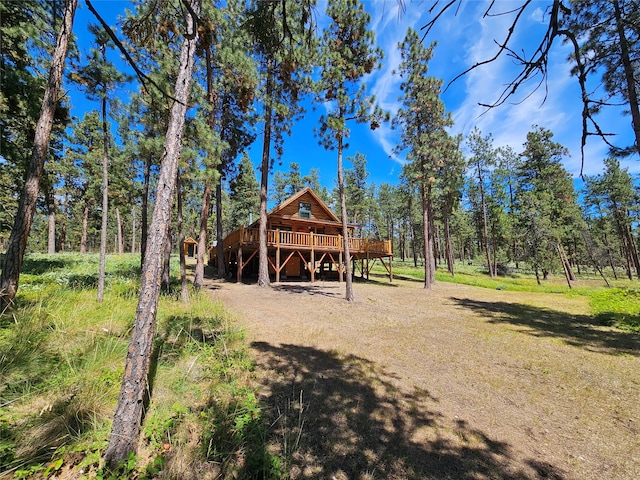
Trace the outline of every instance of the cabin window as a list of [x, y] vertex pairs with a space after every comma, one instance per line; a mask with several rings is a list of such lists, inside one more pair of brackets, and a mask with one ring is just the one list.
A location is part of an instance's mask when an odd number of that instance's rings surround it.
[[306, 202], [299, 202], [299, 209], [298, 213], [300, 218], [310, 219], [311, 217], [311, 204]]

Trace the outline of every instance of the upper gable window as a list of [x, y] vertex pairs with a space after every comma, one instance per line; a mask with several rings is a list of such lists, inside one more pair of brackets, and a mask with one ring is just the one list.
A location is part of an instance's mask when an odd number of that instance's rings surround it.
[[311, 204], [306, 202], [299, 202], [299, 207], [298, 214], [299, 218], [311, 219]]

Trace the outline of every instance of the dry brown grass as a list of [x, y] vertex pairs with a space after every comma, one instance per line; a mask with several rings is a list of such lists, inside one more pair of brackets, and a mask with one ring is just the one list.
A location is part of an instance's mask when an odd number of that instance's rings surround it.
[[[283, 283], [266, 290], [250, 285], [211, 282], [208, 286], [212, 295], [237, 314], [238, 322], [246, 328], [258, 363], [261, 397], [273, 422], [273, 440], [276, 444], [301, 425], [302, 434], [295, 450], [288, 453], [291, 478], [371, 479], [376, 478], [631, 479], [640, 477], [640, 426], [637, 417], [640, 382], [640, 336], [592, 324], [586, 298], [554, 294], [534, 294], [498, 291], [441, 283], [428, 292], [415, 282], [355, 284], [356, 302], [350, 305], [343, 300], [343, 285], [335, 283]], [[292, 415], [282, 417], [286, 405], [294, 406]], [[302, 421], [296, 419], [302, 407]]]

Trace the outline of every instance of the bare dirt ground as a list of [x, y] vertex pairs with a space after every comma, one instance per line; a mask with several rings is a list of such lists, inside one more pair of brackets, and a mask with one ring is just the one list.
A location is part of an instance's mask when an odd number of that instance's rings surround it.
[[425, 292], [420, 282], [395, 281], [392, 287], [381, 278], [380, 282], [354, 283], [356, 303], [344, 302], [344, 284], [328, 282], [275, 284], [268, 288], [210, 280], [207, 286], [213, 296], [234, 312], [255, 353], [260, 395], [273, 422], [273, 436], [284, 447], [291, 478], [356, 479], [388, 478], [443, 479], [640, 479], [640, 336], [592, 324], [586, 299], [556, 294], [515, 293], [442, 283]]

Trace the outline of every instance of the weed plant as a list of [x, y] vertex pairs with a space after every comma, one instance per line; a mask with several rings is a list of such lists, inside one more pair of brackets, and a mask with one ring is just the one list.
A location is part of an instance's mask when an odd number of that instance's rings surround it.
[[27, 255], [15, 307], [0, 317], [0, 478], [47, 478], [51, 475], [107, 479], [130, 478], [234, 478], [239, 475], [254, 478], [280, 478], [279, 460], [264, 450], [264, 421], [254, 393], [248, 386], [253, 367], [242, 333], [233, 328], [227, 312], [204, 293], [192, 292], [190, 304], [181, 304], [178, 291], [161, 295], [149, 385], [150, 399], [146, 411], [137, 456], [130, 457], [118, 473], [101, 470], [100, 458], [107, 445], [111, 422], [120, 386], [139, 290], [139, 257], [130, 255], [108, 256], [105, 299], [101, 304], [96, 301], [98, 255]]

